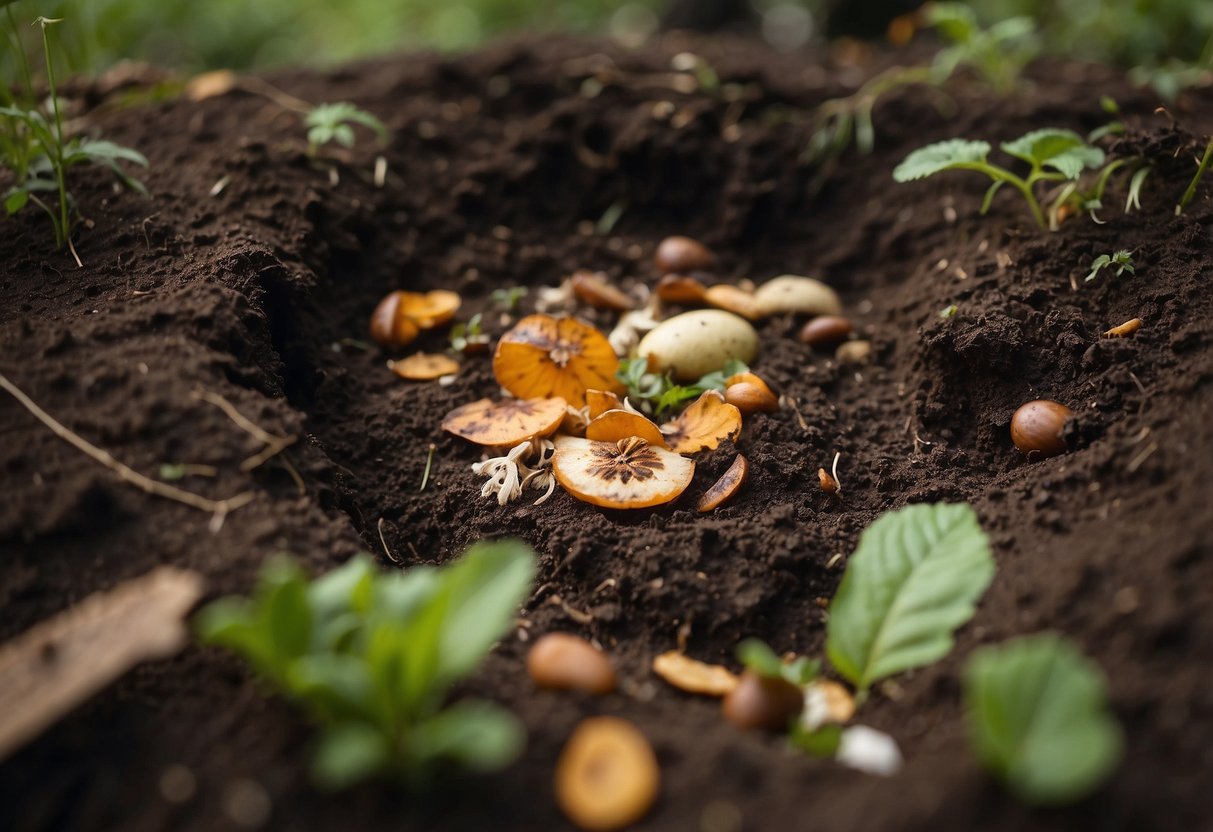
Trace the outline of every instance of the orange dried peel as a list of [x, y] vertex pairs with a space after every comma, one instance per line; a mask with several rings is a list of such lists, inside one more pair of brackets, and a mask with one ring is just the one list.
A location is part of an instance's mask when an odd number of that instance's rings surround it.
[[582, 301], [596, 308], [617, 311], [628, 311], [635, 307], [635, 302], [620, 289], [608, 282], [605, 273], [579, 270], [570, 277], [573, 293]]
[[731, 465], [716, 483], [706, 491], [697, 504], [697, 511], [702, 512], [712, 511], [733, 497], [744, 483], [748, 475], [748, 460], [739, 453]]
[[779, 409], [778, 399], [768, 385], [758, 376], [750, 372], [734, 374], [726, 380], [725, 400], [737, 407], [744, 414], [761, 411], [772, 412]]
[[726, 402], [722, 394], [714, 390], [707, 390], [675, 419], [662, 426], [661, 430], [672, 450], [681, 454], [685, 454], [714, 449], [725, 439], [734, 439], [739, 435], [742, 425], [741, 414], [737, 407]]
[[420, 329], [427, 330], [441, 325], [452, 319], [461, 305], [461, 298], [457, 293], [447, 290], [435, 290], [425, 293], [401, 292], [400, 313], [413, 321]]
[[410, 380], [431, 380], [458, 372], [460, 364], [445, 354], [434, 354], [419, 352], [397, 361], [389, 361], [389, 368], [400, 377]]
[[656, 287], [655, 291], [659, 299], [665, 302], [686, 305], [701, 304], [706, 302], [705, 297], [707, 290], [703, 283], [691, 276], [674, 274], [668, 274], [661, 278]]
[[618, 395], [613, 392], [591, 389], [586, 391], [586, 400], [588, 407], [588, 418], [592, 420], [609, 410], [622, 409], [624, 405]]
[[514, 396], [524, 399], [559, 396], [578, 409], [586, 405], [586, 390], [621, 391], [622, 387], [615, 378], [618, 360], [606, 336], [588, 324], [572, 318], [557, 318], [544, 314], [534, 314], [523, 318], [500, 339], [493, 358], [493, 369], [498, 382]]
[[444, 430], [479, 445], [490, 446], [512, 446], [535, 437], [547, 436], [558, 428], [565, 417], [567, 406], [564, 400], [558, 397], [545, 399], [493, 401], [487, 398], [456, 408], [445, 417], [441, 425]]
[[652, 670], [665, 681], [672, 686], [689, 693], [718, 697], [725, 697], [738, 685], [738, 677], [722, 665], [712, 665], [696, 660], [676, 651], [669, 651], [654, 658], [652, 664]]
[[669, 447], [658, 426], [643, 416], [621, 409], [613, 409], [605, 412], [590, 422], [585, 431], [585, 437], [592, 441], [615, 442], [632, 437], [639, 437], [649, 444], [663, 448]]
[[763, 316], [763, 312], [753, 294], [731, 284], [718, 284], [705, 289], [704, 300], [710, 305], [739, 315], [750, 320], [757, 320]]
[[640, 438], [632, 437], [615, 442], [599, 442], [575, 437], [559, 436], [555, 439], [555, 453], [552, 463], [553, 472], [561, 485], [572, 495], [586, 502], [606, 508], [625, 509], [645, 508], [669, 502], [677, 498], [691, 482], [695, 467], [693, 461], [667, 450], [649, 445]]

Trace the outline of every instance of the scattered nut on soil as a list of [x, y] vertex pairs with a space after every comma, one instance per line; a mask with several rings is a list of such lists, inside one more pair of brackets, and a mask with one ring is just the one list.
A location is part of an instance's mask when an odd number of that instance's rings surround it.
[[610, 693], [615, 689], [616, 679], [615, 672], [611, 662], [604, 653], [585, 640], [569, 633], [556, 632], [544, 635], [534, 643], [527, 656], [527, 669], [535, 684], [542, 688], [554, 690], [577, 690], [599, 695]]
[[716, 483], [706, 491], [697, 504], [697, 510], [702, 513], [712, 511], [729, 500], [740, 490], [748, 475], [748, 462], [743, 455], [738, 454], [730, 466]]
[[666, 238], [658, 245], [655, 256], [655, 264], [659, 273], [663, 275], [674, 273], [683, 274], [702, 271], [707, 272], [714, 271], [716, 264], [715, 255], [702, 243], [684, 236], [672, 236]]
[[844, 364], [862, 364], [867, 362], [870, 358], [872, 350], [871, 342], [866, 340], [855, 340], [846, 342], [840, 345], [835, 352], [835, 359]]
[[674, 316], [661, 323], [642, 339], [638, 347], [638, 355], [647, 358], [651, 367], [658, 373], [670, 372], [677, 381], [691, 382], [722, 367], [730, 360], [736, 360], [749, 364], [757, 354], [759, 345], [758, 335], [753, 326], [742, 317], [720, 310], [698, 310]]
[[652, 668], [655, 673], [672, 686], [689, 693], [723, 698], [735, 689], [739, 681], [737, 675], [722, 666], [708, 664], [691, 658], [677, 651], [669, 651], [654, 658]]
[[854, 326], [847, 318], [835, 315], [821, 315], [805, 323], [799, 332], [798, 337], [801, 342], [816, 348], [832, 348], [848, 339], [854, 331]]
[[819, 484], [822, 491], [829, 494], [837, 493], [839, 489], [838, 483], [831, 474], [823, 467], [818, 469]]
[[553, 473], [565, 490], [578, 499], [606, 508], [626, 509], [643, 508], [670, 502], [678, 497], [692, 481], [695, 465], [693, 461], [674, 452], [650, 445], [640, 438], [632, 437], [616, 442], [597, 442], [576, 437], [558, 436], [555, 440], [555, 452], [552, 462]]
[[726, 719], [741, 729], [760, 729], [776, 731], [786, 729], [789, 721], [801, 712], [803, 705], [803, 695], [799, 688], [782, 678], [761, 676], [748, 670], [743, 672], [735, 689], [726, 696], [723, 703], [723, 713]]
[[460, 368], [459, 363], [445, 354], [416, 353], [403, 359], [389, 362], [389, 368], [397, 375], [405, 379], [414, 381], [431, 380], [458, 372]]
[[1048, 400], [1035, 400], [1022, 405], [1013, 415], [1010, 428], [1012, 441], [1018, 449], [1030, 458], [1042, 458], [1054, 456], [1066, 452], [1067, 446], [1062, 434], [1065, 423], [1074, 414], [1070, 408], [1057, 402]]
[[1143, 322], [1141, 318], [1134, 318], [1110, 329], [1103, 333], [1103, 337], [1113, 338], [1114, 337], [1124, 337], [1135, 332], [1142, 326]]
[[656, 757], [646, 738], [631, 722], [615, 717], [592, 717], [581, 722], [566, 744], [557, 763], [555, 779], [556, 797], [562, 810], [575, 825], [588, 832], [611, 832], [633, 824], [647, 813], [656, 799], [660, 784], [660, 771]]
[[734, 375], [726, 380], [725, 400], [739, 409], [743, 415], [757, 412], [773, 412], [779, 409], [778, 398], [766, 383], [758, 375], [747, 372]]
[[521, 400], [512, 399], [496, 402], [486, 398], [455, 408], [441, 422], [442, 429], [476, 444], [487, 446], [512, 446], [535, 437], [550, 435], [560, 426], [567, 412], [567, 404], [562, 398]]
[[573, 291], [580, 300], [596, 308], [617, 311], [626, 311], [635, 307], [634, 301], [620, 289], [609, 283], [604, 273], [579, 270], [572, 275], [571, 280]]
[[674, 274], [667, 274], [661, 278], [655, 289], [658, 298], [664, 302], [685, 305], [701, 304], [706, 302], [707, 289], [704, 284], [692, 276]]
[[755, 290], [754, 297], [763, 315], [773, 315], [787, 313], [807, 314], [816, 316], [841, 314], [842, 308], [841, 302], [836, 292], [826, 284], [813, 278], [791, 275], [784, 275], [772, 279]]

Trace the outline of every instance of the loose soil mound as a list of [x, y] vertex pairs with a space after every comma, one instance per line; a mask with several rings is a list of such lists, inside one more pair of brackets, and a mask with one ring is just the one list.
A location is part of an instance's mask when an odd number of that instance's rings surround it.
[[[976, 86], [955, 85], [956, 115], [944, 117], [921, 90], [896, 95], [877, 109], [878, 148], [870, 158], [849, 157], [816, 197], [798, 158], [808, 140], [807, 108], [842, 91], [838, 73], [739, 43], [670, 41], [641, 54], [565, 39], [500, 45], [463, 58], [409, 57], [270, 79], [308, 101], [353, 100], [384, 117], [394, 132], [385, 187], [374, 187], [370, 141], [330, 165], [308, 161], [297, 116], [259, 94], [236, 92], [197, 104], [179, 100], [90, 116], [107, 136], [148, 153], [150, 199], [112, 191], [105, 177], [84, 175], [77, 191], [91, 224], [77, 235], [84, 270], [47, 248], [49, 226], [31, 212], [6, 225], [0, 252], [0, 369], [67, 425], [145, 473], [168, 461], [215, 466], [215, 478], [187, 477], [182, 485], [218, 498], [254, 487], [259, 497], [210, 535], [205, 514], [135, 491], [49, 433], [11, 398], [0, 395], [0, 637], [8, 638], [93, 592], [167, 562], [204, 572], [214, 593], [246, 591], [264, 557], [286, 549], [320, 572], [365, 548], [387, 566], [446, 561], [482, 535], [519, 535], [542, 554], [541, 576], [519, 632], [505, 640], [467, 689], [502, 700], [526, 721], [531, 741], [522, 762], [496, 777], [443, 779], [420, 799], [377, 785], [330, 798], [306, 783], [307, 728], [286, 703], [266, 698], [233, 658], [203, 648], [134, 672], [0, 767], [0, 827], [7, 829], [224, 829], [265, 815], [273, 828], [564, 829], [551, 793], [552, 762], [573, 725], [586, 714], [625, 714], [652, 739], [664, 772], [662, 799], [641, 829], [854, 829], [1195, 828], [1208, 820], [1213, 722], [1213, 558], [1209, 503], [1213, 487], [1213, 265], [1209, 187], [1181, 219], [1171, 209], [1192, 172], [1193, 135], [1213, 130], [1213, 96], [1176, 111], [1185, 133], [1151, 112], [1156, 102], [1098, 67], [1040, 66], [1032, 91], [998, 102]], [[693, 502], [733, 459], [730, 447], [705, 458], [689, 491], [672, 507], [626, 514], [596, 510], [560, 492], [542, 507], [482, 500], [469, 468], [479, 452], [438, 429], [446, 411], [495, 390], [488, 360], [472, 361], [452, 386], [407, 383], [388, 372], [383, 351], [360, 347], [370, 310], [389, 289], [457, 288], [475, 313], [495, 287], [550, 285], [580, 266], [650, 281], [654, 245], [667, 233], [689, 233], [713, 246], [730, 277], [817, 274], [836, 286], [875, 351], [871, 365], [845, 368], [795, 341], [796, 321], [768, 320], [756, 369], [797, 406], [749, 419], [740, 443], [751, 462], [751, 480], [733, 503], [705, 518]], [[930, 500], [971, 501], [993, 541], [999, 571], [950, 659], [899, 678], [866, 706], [863, 720], [896, 736], [909, 761], [901, 775], [882, 781], [787, 751], [781, 739], [740, 733], [719, 719], [717, 703], [683, 696], [649, 674], [649, 660], [684, 638], [693, 657], [727, 663], [740, 636], [759, 635], [779, 650], [821, 653], [827, 600], [862, 529], [891, 507]], [[1070, 634], [1104, 667], [1128, 738], [1127, 761], [1103, 791], [1068, 811], [1030, 812], [1002, 793], [967, 754], [958, 682], [963, 660], [975, 646], [1047, 628]], [[1043, 125], [1089, 130], [1103, 123], [1099, 95], [1113, 94], [1129, 114], [1130, 132], [1114, 150], [1154, 158], [1140, 213], [1124, 217], [1118, 190], [1097, 225], [1083, 218], [1040, 233], [1008, 192], [987, 218], [977, 216], [983, 184], [962, 174], [897, 187], [890, 170], [913, 147], [953, 135], [1004, 141]], [[561, 628], [596, 637], [618, 658], [623, 690], [603, 699], [535, 692], [522, 671], [526, 637]], [[1009, 444], [1008, 421], [1018, 404], [1041, 396], [1069, 403], [1079, 414], [1069, 455], [1028, 463]], [[303, 479], [301, 491], [280, 461], [243, 475], [238, 464], [260, 446], [195, 390], [217, 392], [265, 429], [301, 437], [287, 455]], [[670, 89], [669, 58], [691, 46], [738, 86], [734, 100]], [[1081, 281], [1096, 255], [1132, 248], [1137, 275]], [[161, 774], [174, 764], [189, 767], [196, 787], [183, 803], [165, 799]], [[814, 472], [840, 452], [841, 496], [821, 493]], [[1126, 340], [1101, 340], [1100, 332], [1136, 316], [1146, 325]], [[593, 226], [612, 204], [625, 209], [608, 235]], [[430, 443], [437, 447], [428, 488], [418, 491]]]

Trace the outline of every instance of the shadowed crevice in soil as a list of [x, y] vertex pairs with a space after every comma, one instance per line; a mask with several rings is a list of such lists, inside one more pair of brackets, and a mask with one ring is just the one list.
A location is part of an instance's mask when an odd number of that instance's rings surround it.
[[[373, 145], [309, 161], [296, 116], [242, 91], [196, 104], [180, 100], [96, 117], [106, 135], [150, 154], [149, 201], [87, 181], [80, 191], [96, 224], [78, 240], [88, 268], [58, 271], [37, 217], [20, 216], [0, 247], [0, 369], [74, 429], [145, 473], [168, 461], [214, 465], [219, 475], [182, 484], [215, 497], [255, 487], [260, 497], [208, 536], [204, 516], [125, 488], [37, 425], [11, 399], [0, 399], [0, 467], [13, 498], [0, 504], [0, 636], [8, 637], [92, 592], [166, 562], [202, 570], [215, 593], [247, 590], [262, 559], [286, 549], [320, 572], [364, 548], [406, 564], [446, 561], [480, 536], [519, 535], [540, 552], [542, 574], [523, 621], [465, 689], [504, 702], [527, 722], [531, 743], [521, 763], [496, 777], [445, 779], [421, 799], [375, 784], [329, 798], [306, 784], [307, 728], [291, 708], [260, 693], [235, 660], [201, 648], [138, 670], [0, 767], [0, 827], [18, 829], [218, 829], [232, 826], [224, 806], [234, 782], [251, 778], [272, 799], [272, 827], [481, 829], [506, 817], [510, 828], [563, 828], [551, 797], [551, 764], [575, 722], [592, 713], [624, 714], [651, 737], [663, 767], [663, 798], [641, 829], [696, 829], [711, 799], [734, 803], [749, 828], [850, 829], [1192, 828], [1202, 820], [1213, 679], [1201, 656], [1213, 642], [1208, 497], [1213, 481], [1213, 431], [1201, 411], [1213, 404], [1208, 189], [1182, 219], [1171, 216], [1197, 132], [1211, 130], [1207, 93], [1177, 110], [1184, 133], [1155, 121], [1152, 99], [1100, 69], [1059, 63], [1037, 68], [1035, 90], [1002, 102], [961, 82], [950, 120], [913, 89], [878, 107], [876, 154], [847, 160], [816, 197], [798, 160], [810, 134], [807, 107], [843, 90], [836, 73], [741, 42], [668, 41], [642, 54], [569, 39], [503, 44], [457, 59], [420, 56], [359, 64], [329, 75], [286, 73], [271, 80], [308, 101], [351, 99], [385, 118], [393, 130], [384, 188], [372, 185]], [[693, 512], [695, 498], [733, 461], [733, 447], [700, 457], [693, 487], [670, 507], [628, 514], [597, 511], [560, 492], [542, 507], [484, 501], [470, 469], [479, 452], [438, 429], [447, 410], [497, 390], [487, 360], [469, 360], [452, 386], [406, 384], [385, 369], [388, 353], [365, 345], [366, 320], [380, 296], [393, 289], [455, 288], [495, 336], [510, 324], [489, 302], [495, 287], [552, 285], [578, 267], [603, 269], [617, 282], [653, 282], [652, 250], [666, 233], [691, 233], [716, 248], [725, 280], [803, 273], [828, 279], [875, 350], [871, 364], [848, 368], [795, 342], [797, 320], [767, 320], [756, 370], [796, 406], [749, 419], [738, 446], [751, 460], [751, 481], [732, 503], [707, 517]], [[718, 706], [658, 685], [647, 663], [684, 636], [694, 657], [727, 663], [740, 636], [760, 635], [779, 650], [821, 651], [827, 600], [862, 529], [888, 508], [928, 500], [972, 501], [994, 544], [999, 574], [948, 660], [898, 679], [866, 705], [864, 721], [895, 735], [910, 761], [900, 777], [881, 781], [788, 753], [778, 738], [741, 734], [719, 720]], [[965, 748], [959, 681], [964, 658], [976, 645], [1047, 628], [1070, 634], [1109, 672], [1112, 701], [1130, 739], [1126, 764], [1102, 793], [1066, 812], [1028, 812], [984, 778]], [[982, 183], [961, 175], [894, 187], [890, 170], [914, 146], [953, 135], [1002, 141], [1047, 124], [1089, 131], [1107, 119], [1097, 101], [1106, 92], [1120, 100], [1131, 130], [1112, 150], [1156, 159], [1140, 213], [1125, 217], [1118, 184], [1098, 224], [1072, 219], [1056, 234], [1037, 232], [1009, 194], [979, 218]], [[599, 639], [618, 659], [622, 691], [600, 700], [535, 692], [520, 668], [528, 639], [557, 628]], [[1040, 396], [1066, 402], [1078, 412], [1070, 455], [1029, 465], [1009, 445], [1008, 422], [1018, 404]], [[265, 429], [301, 437], [288, 454], [307, 487], [301, 495], [281, 463], [239, 473], [256, 444], [192, 390], [218, 391]], [[671, 87], [669, 58], [689, 47], [708, 58], [724, 80], [720, 95]], [[1138, 275], [1082, 282], [1091, 259], [1120, 247], [1133, 249]], [[197, 794], [180, 806], [158, 796], [162, 768], [179, 762], [196, 773]], [[815, 476], [840, 452], [841, 497], [820, 493]], [[1101, 331], [1136, 316], [1148, 322], [1133, 339], [1101, 340]], [[609, 206], [623, 210], [609, 235], [594, 228]], [[429, 333], [414, 347], [441, 352], [446, 333]], [[436, 450], [427, 489], [419, 490], [431, 442]]]

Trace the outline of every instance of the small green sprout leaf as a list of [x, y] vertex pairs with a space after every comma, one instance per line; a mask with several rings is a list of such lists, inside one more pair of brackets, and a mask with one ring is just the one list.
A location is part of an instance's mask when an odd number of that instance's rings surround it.
[[1104, 152], [1098, 148], [1088, 145], [1083, 138], [1071, 130], [1048, 128], [1030, 132], [1017, 140], [999, 145], [1003, 151], [1033, 165], [1034, 169], [1042, 167], [1052, 167], [1069, 180], [1077, 179], [1084, 169], [1100, 167], [1104, 160]]
[[528, 292], [528, 288], [524, 286], [517, 286], [513, 287], [494, 289], [490, 295], [490, 301], [498, 308], [506, 312], [512, 312], [516, 310], [521, 300]]
[[939, 317], [942, 319], [949, 319], [955, 316], [958, 311], [958, 306], [954, 304], [946, 307], [939, 312]]
[[622, 359], [615, 377], [626, 387], [629, 402], [645, 412], [654, 412], [658, 415], [664, 415], [680, 408], [684, 404], [697, 398], [707, 390], [725, 391], [727, 378], [750, 370], [748, 366], [732, 358], [719, 370], [705, 375], [692, 385], [676, 385], [668, 375], [664, 376], [648, 372], [647, 358]]
[[895, 181], [902, 183], [921, 179], [949, 169], [963, 169], [965, 165], [984, 164], [992, 146], [988, 142], [951, 139], [926, 146], [914, 151], [901, 163], [895, 169], [893, 174]]
[[831, 603], [827, 632], [827, 654], [834, 667], [863, 693], [876, 681], [902, 671], [930, 663], [946, 655], [953, 645], [952, 633], [972, 617], [976, 603], [993, 578], [994, 566], [989, 544], [974, 511], [966, 504], [913, 505], [881, 516], [863, 534]]
[[1116, 277], [1122, 276], [1126, 271], [1135, 275], [1135, 267], [1129, 250], [1120, 250], [1110, 255], [1106, 254], [1098, 256], [1092, 263], [1090, 273], [1085, 277], [1084, 282], [1089, 282], [1095, 279], [1102, 269], [1116, 265]]
[[794, 685], [802, 687], [814, 680], [819, 675], [821, 662], [801, 656], [790, 662], [785, 662], [767, 645], [759, 639], [750, 638], [742, 641], [736, 648], [737, 658], [751, 673], [768, 678], [781, 678]]
[[793, 724], [789, 736], [789, 741], [793, 746], [814, 756], [821, 758], [830, 759], [835, 757], [840, 746], [841, 742], [843, 727], [835, 723], [827, 723], [811, 731], [807, 730], [798, 720]]
[[305, 115], [305, 125], [308, 129], [309, 154], [314, 156], [320, 147], [334, 141], [347, 148], [354, 146], [356, 138], [351, 125], [356, 124], [366, 127], [374, 132], [380, 144], [386, 144], [390, 135], [385, 125], [374, 115], [358, 108], [353, 104], [346, 101], [332, 104], [319, 104]]
[[1027, 803], [1045, 805], [1067, 804], [1088, 794], [1108, 776], [1120, 758], [1123, 743], [1120, 728], [1107, 708], [1103, 674], [1068, 641], [1053, 634], [1042, 634], [975, 651], [966, 668], [964, 691], [971, 743], [980, 761]]

